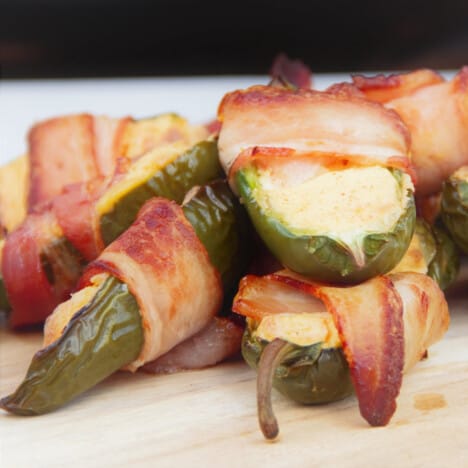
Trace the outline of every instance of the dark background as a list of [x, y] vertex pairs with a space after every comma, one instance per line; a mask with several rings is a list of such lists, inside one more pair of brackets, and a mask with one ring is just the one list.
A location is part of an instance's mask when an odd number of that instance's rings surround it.
[[316, 72], [364, 70], [405, 69], [424, 66], [434, 68], [457, 68], [468, 63], [468, 0], [425, 1], [397, 0], [364, 2], [339, 0], [301, 1], [274, 0], [250, 2], [244, 0], [200, 2], [177, 0], [0, 0], [0, 63], [2, 78], [198, 75], [209, 74], [262, 74], [267, 72], [275, 55], [282, 51], [296, 58], [301, 58]]

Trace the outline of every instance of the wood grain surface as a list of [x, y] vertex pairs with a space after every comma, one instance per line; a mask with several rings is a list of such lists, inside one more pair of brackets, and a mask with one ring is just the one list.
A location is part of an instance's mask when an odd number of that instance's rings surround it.
[[[67, 406], [51, 414], [27, 418], [8, 415], [0, 410], [0, 464], [1, 468], [20, 467], [112, 467], [145, 466], [170, 467], [176, 466], [257, 467], [273, 466], [338, 467], [468, 467], [468, 317], [467, 282], [462, 282], [450, 296], [452, 324], [444, 339], [430, 349], [428, 359], [421, 362], [404, 378], [396, 412], [388, 427], [371, 429], [360, 416], [355, 397], [321, 407], [302, 407], [288, 401], [278, 393], [274, 393], [274, 405], [280, 426], [280, 438], [274, 443], [265, 442], [257, 426], [255, 399], [255, 374], [243, 363], [238, 361], [203, 370], [164, 376], [118, 373]], [[0, 333], [0, 396], [13, 391], [24, 375], [32, 355], [42, 345], [40, 332], [14, 334], [3, 329]]]

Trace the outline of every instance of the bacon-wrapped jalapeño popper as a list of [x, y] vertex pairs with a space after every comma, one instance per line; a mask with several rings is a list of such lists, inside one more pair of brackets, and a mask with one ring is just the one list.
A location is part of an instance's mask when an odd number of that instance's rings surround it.
[[119, 369], [123, 368], [133, 371], [165, 354], [177, 345], [208, 326], [222, 306], [223, 292], [231, 291], [244, 271], [248, 260], [247, 250], [249, 245], [247, 217], [224, 181], [193, 189], [182, 206], [163, 198], [154, 198], [143, 206], [134, 224], [123, 234], [106, 248], [97, 259], [89, 265], [80, 281], [79, 290], [67, 302], [60, 304], [45, 324], [45, 347], [35, 355], [23, 382], [13, 394], [1, 400], [0, 406], [8, 411], [23, 415], [41, 414], [57, 408]]
[[415, 211], [410, 163], [408, 157], [409, 133], [396, 113], [377, 104], [343, 91], [327, 93], [302, 89], [296, 90], [261, 86], [226, 94], [219, 108], [219, 118], [222, 123], [219, 139], [220, 158], [232, 186], [239, 194], [259, 235], [278, 260], [288, 268], [315, 280], [342, 284], [356, 283], [389, 271], [398, 263], [407, 249], [414, 231]]
[[[173, 143], [160, 145], [137, 158], [122, 158], [113, 176], [105, 181], [98, 179], [65, 187], [61, 193], [55, 196], [38, 212], [31, 213], [20, 226], [8, 235], [3, 251], [2, 268], [3, 279], [11, 308], [10, 323], [13, 327], [43, 322], [57, 304], [66, 299], [78, 279], [84, 264], [98, 256], [100, 252], [132, 223], [139, 209], [145, 201], [154, 196], [162, 196], [180, 203], [188, 190], [195, 185], [204, 184], [218, 177], [222, 172], [219, 164], [216, 141], [210, 140], [198, 141], [201, 132], [188, 131], [184, 126], [184, 138]], [[167, 127], [166, 117], [158, 117], [156, 121], [162, 119]], [[172, 132], [176, 131], [178, 125], [173, 125]]]
[[258, 414], [260, 426], [266, 438], [276, 438], [278, 427], [271, 405], [271, 389], [272, 385], [288, 397], [303, 404], [317, 404], [335, 401], [356, 392], [361, 414], [372, 426], [387, 425], [395, 410], [403, 374], [426, 355], [428, 347], [442, 337], [449, 325], [448, 308], [443, 293], [434, 281], [426, 275], [408, 272], [379, 276], [355, 286], [343, 287], [331, 286], [312, 282], [289, 271], [259, 277], [250, 275], [242, 279], [233, 307], [234, 311], [247, 317], [247, 325], [242, 346], [243, 355], [249, 365], [258, 370], [257, 385]]
[[460, 168], [456, 171], [444, 182], [441, 201], [441, 213], [443, 221], [454, 240], [463, 252], [466, 254], [468, 253], [468, 165]]

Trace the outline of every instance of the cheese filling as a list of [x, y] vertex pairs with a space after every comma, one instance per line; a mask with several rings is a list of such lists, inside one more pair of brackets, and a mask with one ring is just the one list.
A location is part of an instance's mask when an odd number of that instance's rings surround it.
[[464, 166], [463, 166], [456, 171], [451, 177], [462, 181], [468, 182], [468, 165]]
[[266, 212], [278, 219], [295, 235], [327, 236], [347, 245], [352, 249], [357, 258], [363, 255], [361, 251], [363, 239], [371, 233], [384, 233], [392, 231], [395, 225], [407, 207], [413, 190], [412, 182], [407, 174], [402, 174], [400, 182], [388, 169], [378, 166], [323, 172], [315, 170], [309, 172], [310, 177], [305, 177], [306, 172], [299, 178], [292, 178], [287, 175], [287, 166], [284, 167], [285, 175], [267, 170], [258, 171], [258, 183], [254, 191], [254, 197]]
[[113, 210], [117, 202], [134, 189], [147, 181], [153, 176], [156, 171], [161, 170], [184, 153], [191, 146], [181, 142], [171, 144], [158, 147], [152, 150], [131, 164], [130, 168], [121, 179], [113, 183], [110, 187], [99, 200], [96, 206], [96, 210], [99, 217]]
[[323, 348], [341, 347], [341, 342], [331, 314], [325, 311], [324, 312], [306, 313], [285, 313], [266, 316], [261, 321], [253, 334], [262, 339], [271, 342], [276, 338], [280, 338], [291, 343], [301, 346], [308, 346], [322, 342]]
[[201, 140], [207, 137], [207, 131], [201, 126], [195, 126], [176, 114], [168, 113], [156, 117], [132, 121], [126, 126], [121, 147], [121, 155], [132, 159], [145, 154], [152, 149], [157, 146], [168, 144], [178, 141], [190, 144]]
[[109, 276], [107, 273], [102, 273], [92, 277], [90, 281], [90, 285], [72, 294], [68, 300], [58, 305], [54, 310], [52, 314], [47, 317], [44, 328], [44, 334], [43, 347], [47, 346], [55, 341], [61, 336], [63, 331], [73, 316], [83, 307], [90, 303], [96, 294], [100, 287]]
[[421, 239], [417, 232], [415, 232], [412, 238], [408, 249], [403, 257], [397, 265], [390, 273], [407, 272], [415, 272], [425, 274], [428, 272], [430, 263], [435, 255], [436, 245], [431, 246], [433, 250], [430, 253], [430, 257], [426, 259]]

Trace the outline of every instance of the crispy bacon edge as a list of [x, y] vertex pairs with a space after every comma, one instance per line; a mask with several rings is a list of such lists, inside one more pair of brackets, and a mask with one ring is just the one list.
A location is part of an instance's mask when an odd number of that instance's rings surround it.
[[382, 74], [372, 76], [356, 75], [352, 76], [353, 85], [363, 93], [367, 99], [377, 102], [384, 103], [400, 97], [408, 95], [424, 87], [444, 82], [444, 78], [439, 74], [429, 69], [420, 69], [408, 73], [400, 74], [393, 74], [386, 76]]

